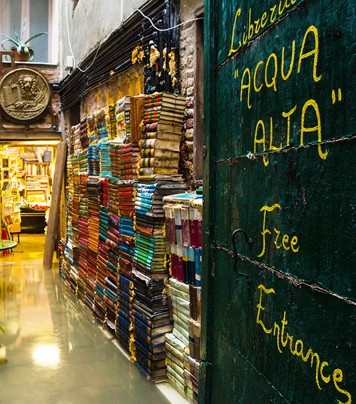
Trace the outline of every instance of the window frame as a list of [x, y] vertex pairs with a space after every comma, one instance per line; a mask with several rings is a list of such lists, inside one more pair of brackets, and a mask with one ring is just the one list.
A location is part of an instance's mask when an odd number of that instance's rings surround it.
[[[48, 0], [48, 47], [47, 62], [40, 61], [32, 62], [27, 63], [42, 64], [58, 64], [58, 39], [56, 39], [58, 33], [57, 22], [58, 20], [57, 3], [58, 0]], [[24, 40], [27, 40], [30, 36], [31, 17], [30, 14], [30, 4], [31, 0], [21, 0], [21, 25], [20, 29], [22, 29], [22, 23], [26, 17], [26, 30], [24, 36]], [[0, 17], [0, 32], [2, 32], [1, 19]], [[7, 4], [11, 8], [11, 3], [9, 0]], [[10, 32], [10, 36], [14, 33]]]

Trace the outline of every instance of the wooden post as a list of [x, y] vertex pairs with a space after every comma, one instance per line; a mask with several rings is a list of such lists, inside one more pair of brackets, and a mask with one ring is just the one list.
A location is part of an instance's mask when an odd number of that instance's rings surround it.
[[44, 255], [43, 262], [43, 267], [46, 269], [52, 269], [53, 256], [56, 238], [58, 227], [60, 207], [61, 191], [66, 161], [66, 156], [67, 146], [66, 142], [60, 142], [57, 147], [57, 155], [52, 189], [50, 210], [47, 228], [47, 232]]

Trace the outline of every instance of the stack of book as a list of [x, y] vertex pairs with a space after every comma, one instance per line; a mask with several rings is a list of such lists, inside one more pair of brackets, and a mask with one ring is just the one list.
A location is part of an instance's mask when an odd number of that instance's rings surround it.
[[[152, 277], [145, 275], [139, 271], [132, 269], [132, 276], [134, 285], [133, 318], [133, 333], [135, 341], [135, 354], [136, 364], [141, 371], [153, 382], [157, 382], [166, 379], [165, 350], [165, 342], [164, 335], [172, 329], [172, 325], [170, 321], [169, 314], [167, 295], [163, 293], [165, 277]], [[157, 317], [166, 319], [166, 324], [161, 327], [154, 326], [153, 319]]]
[[79, 167], [80, 173], [87, 173], [88, 171], [88, 149], [83, 149], [79, 154]]
[[109, 140], [113, 140], [116, 138], [117, 134], [117, 130], [116, 113], [116, 104], [110, 104], [108, 107], [108, 112], [106, 118], [107, 122], [106, 123], [108, 134], [108, 136]]
[[189, 350], [184, 355], [184, 368], [185, 366], [184, 375], [186, 384], [189, 389], [193, 391], [193, 402], [198, 404], [198, 393], [200, 362], [200, 347], [201, 325], [201, 287], [189, 285], [190, 303], [190, 317], [188, 322], [189, 340]]
[[[167, 352], [167, 364], [170, 368], [170, 372], [167, 372], [168, 382], [184, 397], [186, 397], [186, 392], [184, 378], [180, 375], [182, 374], [181, 369], [184, 368], [184, 354], [185, 344], [178, 339], [173, 333], [169, 333], [165, 335], [165, 345]], [[184, 369], [183, 372], [184, 375]]]
[[111, 170], [110, 149], [110, 143], [106, 140], [108, 139], [102, 139], [99, 141], [100, 153], [100, 175], [102, 178], [105, 177], [110, 177], [111, 175]]
[[[172, 278], [170, 278], [167, 288], [173, 317], [174, 327], [171, 335], [166, 337], [166, 344], [170, 348], [167, 353], [167, 370], [170, 383], [181, 393], [184, 392], [183, 396], [193, 396], [192, 388], [189, 392], [184, 377], [184, 361], [182, 355], [189, 347], [189, 339], [188, 324], [190, 316], [190, 302], [189, 285]], [[178, 356], [172, 353], [174, 347], [176, 348], [179, 346], [180, 355]], [[171, 342], [176, 340], [180, 342], [172, 346]]]
[[[168, 287], [174, 322], [173, 336], [167, 336], [166, 344], [168, 353], [168, 377], [171, 384], [183, 395], [192, 401], [197, 402], [198, 398], [198, 382], [200, 354], [200, 299], [202, 244], [202, 210], [203, 202], [201, 192], [172, 195], [164, 197], [164, 203], [167, 249], [169, 253], [171, 274]], [[176, 345], [174, 350], [172, 344], [172, 340]], [[172, 355], [176, 352], [176, 358]], [[179, 347], [179, 355], [177, 353]]]
[[[167, 303], [167, 296], [163, 293], [164, 287], [164, 282], [168, 277], [168, 269], [166, 263], [166, 248], [164, 232], [164, 224], [163, 197], [186, 189], [186, 184], [178, 182], [163, 182], [159, 183], [137, 183], [136, 188], [135, 210], [136, 216], [136, 249], [135, 247], [133, 277], [135, 289], [134, 303], [136, 311], [134, 315], [141, 323], [134, 319], [135, 324], [134, 331], [137, 362], [147, 376], [156, 381], [166, 378], [166, 368], [164, 364], [165, 353], [164, 334], [172, 328], [169, 318], [169, 311]], [[155, 318], [165, 319], [165, 330], [155, 330], [149, 326], [144, 330], [142, 324], [144, 317], [149, 325]]]
[[133, 342], [132, 325], [132, 306], [134, 295], [134, 286], [130, 275], [130, 277], [125, 276], [120, 268], [120, 273], [118, 279], [118, 307], [117, 326], [116, 330], [118, 339], [124, 348], [129, 352], [132, 359], [134, 359], [135, 351], [135, 347]]
[[94, 114], [87, 116], [86, 122], [87, 124], [87, 134], [89, 141], [89, 145], [93, 145], [96, 144], [99, 139], [98, 133], [97, 130], [95, 118]]
[[143, 124], [141, 140], [139, 142], [141, 157], [139, 163], [139, 179], [150, 178], [159, 179], [159, 176], [163, 176], [178, 175], [179, 157], [182, 126], [186, 102], [185, 97], [167, 93], [155, 93], [145, 96], [145, 107], [143, 117]]
[[126, 277], [131, 278], [131, 271], [134, 264], [135, 240], [135, 211], [134, 207], [135, 189], [135, 184], [129, 181], [121, 181], [119, 185], [119, 191], [118, 195], [120, 219], [119, 232], [120, 235], [119, 240], [119, 261], [120, 273]]
[[202, 225], [202, 195], [194, 193], [187, 193], [168, 196], [164, 198], [164, 207], [166, 222], [166, 237], [167, 245], [170, 255], [170, 271], [173, 278], [185, 283], [200, 286], [201, 284], [201, 279]]
[[88, 177], [87, 174], [82, 173], [80, 176], [79, 192], [80, 192], [79, 198], [80, 198], [79, 206], [78, 229], [79, 234], [78, 243], [79, 254], [78, 287], [78, 296], [84, 303], [85, 299], [87, 278], [88, 254], [88, 244], [89, 238], [88, 223], [89, 219], [88, 208], [88, 202], [87, 181]]
[[102, 193], [103, 191], [108, 192], [106, 188], [103, 184], [107, 184], [107, 182], [102, 180], [100, 183], [100, 200], [105, 202], [105, 206], [102, 202], [101, 205], [102, 205], [99, 210], [99, 244], [98, 249], [97, 264], [96, 283], [94, 300], [93, 311], [99, 318], [104, 323], [106, 319], [105, 298], [104, 292], [105, 286], [106, 270], [108, 258], [108, 252], [110, 248], [106, 242], [108, 237], [109, 219], [107, 204], [107, 199], [103, 198]]
[[119, 295], [118, 324], [117, 331], [119, 340], [128, 351], [133, 359], [135, 348], [134, 349], [132, 330], [132, 309], [133, 293], [132, 270], [134, 263], [135, 239], [135, 212], [134, 208], [135, 188], [135, 182], [126, 180], [119, 183], [119, 193], [118, 197], [119, 205], [120, 222], [119, 229], [120, 236], [119, 241]]
[[88, 170], [89, 175], [96, 176], [98, 176], [100, 172], [100, 160], [99, 149], [98, 145], [93, 144], [88, 147]]
[[65, 246], [64, 251], [64, 258], [61, 265], [62, 269], [62, 276], [65, 281], [66, 285], [75, 292], [77, 285], [77, 276], [75, 276], [75, 280], [72, 275], [75, 271], [74, 264], [74, 258], [73, 233], [73, 228], [72, 224], [73, 218], [73, 209], [74, 205], [73, 202], [74, 196], [73, 167], [72, 163], [73, 159], [73, 155], [69, 155], [67, 161], [67, 171], [68, 175], [67, 192], [68, 197], [67, 210], [67, 237]]
[[139, 158], [139, 152], [140, 150], [137, 144], [131, 143], [127, 143], [118, 145], [120, 164], [119, 169], [120, 171], [119, 176], [121, 180], [137, 180], [137, 166]]
[[80, 137], [80, 123], [71, 127], [71, 152], [74, 154], [78, 153], [82, 150], [81, 146]]
[[119, 207], [118, 202], [118, 178], [110, 176], [109, 178], [108, 203], [108, 228], [106, 244], [109, 247], [108, 252], [107, 271], [105, 281], [105, 292], [106, 312], [107, 317], [106, 319], [107, 325], [114, 333], [117, 313], [117, 301], [118, 285], [117, 281], [118, 271], [118, 250], [120, 234], [119, 231], [119, 226], [120, 220], [118, 212]]
[[131, 130], [130, 121], [130, 96], [125, 96], [117, 101], [116, 108], [116, 119], [117, 125], [116, 132], [116, 136], [114, 140], [116, 140], [122, 143], [125, 141], [129, 141], [130, 137]]
[[88, 132], [87, 127], [87, 119], [85, 118], [80, 121], [80, 139], [82, 151], [88, 148], [89, 144]]
[[99, 195], [100, 205], [104, 207], [107, 207], [109, 195], [109, 181], [108, 177], [104, 177], [104, 178], [101, 177], [99, 184]]
[[80, 197], [80, 175], [75, 173], [72, 177], [74, 193], [73, 191], [73, 198], [72, 221], [72, 234], [73, 254], [73, 258], [74, 262], [73, 263], [76, 268], [78, 268], [79, 262], [79, 253], [78, 249], [79, 239], [79, 219]]
[[110, 157], [111, 173], [113, 177], [120, 178], [120, 163], [121, 165], [119, 148], [120, 144], [116, 142], [111, 141], [110, 144]]
[[102, 109], [94, 114], [95, 118], [96, 127], [97, 135], [99, 140], [108, 138], [108, 133], [106, 123], [106, 113], [104, 109]]
[[89, 176], [87, 184], [88, 196], [88, 208], [89, 220], [88, 227], [89, 231], [88, 248], [87, 288], [85, 302], [88, 307], [92, 309], [94, 302], [94, 294], [96, 285], [97, 267], [97, 260], [99, 240], [99, 177], [95, 176]]
[[93, 308], [94, 312], [102, 322], [103, 326], [106, 322], [106, 310], [105, 293], [107, 270], [107, 266], [109, 254], [110, 247], [105, 242], [99, 241], [98, 259], [97, 268], [96, 285], [94, 299], [94, 306]]

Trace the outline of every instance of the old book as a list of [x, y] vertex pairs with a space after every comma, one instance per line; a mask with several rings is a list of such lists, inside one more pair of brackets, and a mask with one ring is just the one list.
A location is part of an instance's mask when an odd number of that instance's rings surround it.
[[[147, 176], [156, 174], [160, 174], [173, 175], [178, 174], [178, 168], [157, 167], [149, 167], [147, 168], [140, 168], [139, 171], [139, 176]], [[164, 215], [163, 212], [162, 215]]]
[[175, 141], [156, 139], [141, 139], [139, 142], [139, 146], [142, 148], [153, 149], [151, 148], [157, 149], [170, 150], [179, 152], [180, 148], [180, 143], [179, 141]]
[[144, 110], [145, 96], [141, 95], [133, 97], [131, 97], [130, 102], [130, 111], [131, 137], [132, 142], [136, 142], [140, 139], [142, 130], [141, 129], [141, 123]]
[[144, 139], [157, 139], [170, 140], [181, 141], [181, 135], [180, 133], [165, 131], [156, 131], [151, 132], [143, 132], [141, 138]]
[[180, 155], [178, 151], [173, 151], [161, 149], [149, 148], [144, 148], [146, 149], [141, 149], [140, 154], [142, 158], [154, 158], [152, 157], [160, 158], [175, 159], [178, 165], [178, 162]]
[[153, 337], [167, 333], [167, 332], [171, 332], [173, 328], [173, 324], [169, 322], [167, 324], [157, 325], [154, 327], [147, 325], [144, 321], [140, 321], [137, 317], [133, 316], [133, 323], [142, 329], [148, 336]]
[[147, 94], [145, 97], [145, 106], [146, 108], [163, 105], [172, 105], [174, 108], [179, 109], [184, 109], [186, 105], [186, 100], [185, 96], [171, 93], [163, 92], [156, 92], [152, 94]]
[[[174, 123], [152, 122], [154, 123], [148, 123], [143, 125], [142, 128], [142, 132], [155, 132], [153, 131], [160, 132], [170, 132], [180, 134], [182, 133], [182, 126], [183, 128], [182, 122], [178, 124]], [[142, 120], [142, 115], [141, 118]]]
[[150, 158], [141, 158], [139, 161], [139, 167], [141, 168], [154, 167], [170, 167], [168, 168], [174, 167], [178, 167], [178, 160], [177, 158], [171, 159], [164, 157], [154, 157]]

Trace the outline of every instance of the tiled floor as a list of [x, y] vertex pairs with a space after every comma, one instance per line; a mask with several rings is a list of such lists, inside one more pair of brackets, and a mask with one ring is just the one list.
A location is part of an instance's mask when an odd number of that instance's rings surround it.
[[[0, 256], [0, 328], [0, 369], [0, 403], [12, 404], [35, 403], [39, 404], [114, 403], [136, 404], [161, 403], [187, 403], [182, 397], [166, 384], [159, 389], [145, 378], [117, 347], [115, 340], [110, 334], [106, 333], [87, 309], [66, 288], [58, 275], [58, 263], [55, 262], [52, 270], [43, 270], [42, 265], [43, 250], [45, 239], [43, 235], [21, 235], [20, 243], [14, 250], [12, 255]], [[161, 393], [162, 389], [166, 392], [166, 396]]]

